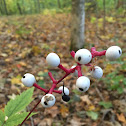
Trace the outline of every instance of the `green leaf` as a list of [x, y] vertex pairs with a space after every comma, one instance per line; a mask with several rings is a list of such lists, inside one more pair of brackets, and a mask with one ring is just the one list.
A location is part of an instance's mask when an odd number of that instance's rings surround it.
[[113, 106], [111, 102], [99, 102], [99, 105], [103, 106], [104, 108], [108, 109]]
[[5, 120], [5, 114], [1, 109], [0, 111], [0, 121], [2, 124]]
[[85, 113], [90, 117], [91, 117], [92, 120], [97, 120], [98, 118], [98, 113], [97, 112], [89, 111]]
[[21, 111], [21, 110], [25, 109], [28, 104], [32, 101], [32, 97], [34, 88], [31, 88], [27, 90], [21, 94], [16, 96], [17, 97], [13, 100], [12, 101], [11, 99], [5, 107], [5, 114], [8, 118], [14, 114]]
[[[16, 114], [13, 115], [9, 118], [8, 119], [5, 124], [7, 126], [17, 126], [17, 125], [22, 123], [22, 122], [26, 117], [29, 113], [30, 112], [22, 112], [24, 113]], [[37, 113], [30, 113], [32, 114], [28, 117], [30, 117], [35, 114]]]

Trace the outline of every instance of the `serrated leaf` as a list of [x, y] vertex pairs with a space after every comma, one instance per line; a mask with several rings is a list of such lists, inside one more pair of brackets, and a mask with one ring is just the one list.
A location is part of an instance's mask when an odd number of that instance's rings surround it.
[[16, 97], [13, 101], [13, 99], [9, 101], [7, 105], [5, 107], [5, 114], [8, 118], [14, 114], [21, 111], [21, 110], [25, 109], [28, 104], [32, 101], [32, 97], [34, 88], [31, 88], [25, 91], [21, 94], [16, 96]]
[[112, 108], [112, 103], [110, 102], [99, 102], [99, 105], [103, 106], [104, 108], [109, 109], [111, 106]]
[[89, 111], [85, 113], [90, 117], [91, 117], [92, 120], [97, 120], [98, 118], [98, 113], [97, 112]]
[[[16, 114], [12, 115], [6, 122], [5, 125], [8, 126], [17, 126], [17, 125], [22, 123], [22, 122], [26, 117], [29, 113], [30, 112], [22, 112], [24, 113]], [[28, 117], [32, 117], [31, 116], [37, 113], [30, 113], [32, 114]]]
[[0, 111], [0, 121], [2, 124], [5, 120], [5, 114], [1, 109]]

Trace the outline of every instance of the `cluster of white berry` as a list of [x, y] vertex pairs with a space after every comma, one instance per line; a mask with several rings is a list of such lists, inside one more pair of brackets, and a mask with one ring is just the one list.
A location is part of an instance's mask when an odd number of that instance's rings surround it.
[[[70, 68], [75, 68], [74, 71], [74, 75], [78, 76], [78, 78], [76, 82], [76, 86], [78, 90], [82, 92], [86, 92], [89, 89], [90, 85], [90, 79], [88, 77], [81, 75], [79, 75], [79, 70], [78, 72], [77, 66], [73, 66]], [[75, 54], [74, 58], [78, 65], [85, 65], [89, 63], [92, 59], [92, 54], [89, 50], [85, 49], [79, 49]], [[120, 47], [116, 46], [112, 46], [107, 49], [105, 54], [107, 59], [110, 60], [114, 60], [120, 57], [122, 53], [122, 51]], [[54, 95], [51, 94], [53, 93], [47, 93], [47, 94], [43, 96], [41, 100], [41, 105], [42, 103], [43, 107], [50, 107], [54, 105], [56, 100]], [[49, 53], [46, 58], [47, 64], [53, 67], [58, 67], [60, 64], [60, 60], [59, 56], [55, 53]], [[31, 73], [26, 73], [22, 78], [21, 80], [24, 85], [28, 87], [34, 86], [32, 85], [37, 82], [35, 78], [34, 75], [30, 74]], [[94, 66], [94, 69], [91, 70], [91, 73], [92, 77], [97, 79], [101, 78], [103, 74], [103, 69], [98, 66]], [[69, 93], [69, 89], [63, 85], [64, 86], [59, 87], [58, 91], [62, 91], [62, 99], [67, 102], [68, 101], [70, 100]]]

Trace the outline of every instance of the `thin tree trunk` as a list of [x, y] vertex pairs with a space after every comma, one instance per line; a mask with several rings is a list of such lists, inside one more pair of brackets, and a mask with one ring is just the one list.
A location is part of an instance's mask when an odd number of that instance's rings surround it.
[[4, 4], [5, 10], [6, 15], [8, 15], [8, 13], [6, 5], [6, 1], [4, 0], [3, 0]]
[[36, 0], [34, 0], [34, 5], [35, 13], [37, 13], [37, 7]]
[[5, 14], [3, 2], [3, 0], [0, 0], [0, 5], [1, 11], [3, 12], [3, 16]]
[[72, 15], [71, 24], [71, 41], [70, 50], [74, 50], [75, 51], [79, 49], [84, 47], [84, 32], [85, 16], [85, 10], [84, 12], [85, 6], [84, 7], [85, 0], [72, 0], [72, 13], [71, 17]]
[[98, 30], [99, 32], [98, 23], [98, 9], [97, 0], [95, 1], [96, 3], [95, 4], [95, 8], [96, 20], [96, 36], [97, 44], [99, 44], [99, 42], [98, 35], [99, 37]]
[[60, 0], [57, 0], [58, 6], [60, 9], [61, 7], [61, 5]]
[[17, 7], [19, 11], [20, 15], [22, 15], [22, 11], [19, 3], [17, 3]]
[[2, 9], [0, 5], [0, 11], [2, 15], [4, 14]]
[[40, 2], [41, 1], [37, 0], [38, 8], [38, 13], [40, 13]]
[[104, 14], [103, 25], [103, 30], [105, 35], [106, 22], [106, 5], [105, 0], [103, 0], [103, 4], [104, 12], [103, 10]]
[[124, 18], [126, 15], [126, 1], [124, 0], [123, 1], [123, 3], [124, 7], [123, 5], [124, 11]]

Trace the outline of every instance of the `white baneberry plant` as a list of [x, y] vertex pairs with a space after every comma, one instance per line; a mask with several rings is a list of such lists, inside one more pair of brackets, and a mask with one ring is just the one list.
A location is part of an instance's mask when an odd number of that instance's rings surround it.
[[[24, 85], [28, 87], [34, 86], [35, 87], [45, 92], [45, 95], [39, 101], [29, 114], [30, 115], [32, 111], [36, 108], [39, 103], [41, 103], [43, 107], [48, 108], [48, 107], [52, 107], [55, 104], [56, 100], [55, 96], [51, 93], [57, 93], [62, 94], [62, 100], [66, 102], [67, 102], [70, 100], [69, 93], [69, 89], [66, 87], [62, 86], [57, 90], [55, 90], [56, 86], [66, 77], [70, 74], [73, 73], [74, 73], [74, 75], [78, 76], [78, 78], [76, 82], [76, 86], [79, 91], [81, 92], [85, 92], [89, 89], [90, 85], [90, 79], [87, 77], [82, 75], [81, 68], [82, 65], [89, 66], [91, 69], [91, 76], [96, 79], [97, 79], [101, 78], [103, 74], [103, 69], [98, 66], [93, 66], [91, 63], [91, 61], [94, 57], [101, 56], [105, 55], [108, 60], [115, 60], [121, 56], [122, 52], [121, 48], [117, 46], [111, 46], [106, 50], [100, 51], [102, 52], [96, 51], [95, 47], [92, 47], [90, 51], [86, 49], [81, 49], [76, 52], [76, 54], [73, 50], [71, 53], [71, 55], [75, 60], [77, 65], [73, 65], [70, 69], [67, 69], [61, 65], [59, 56], [55, 53], [49, 53], [46, 58], [47, 63], [52, 67], [57, 67], [61, 69], [66, 73], [61, 79], [57, 80], [54, 79], [51, 72], [48, 73], [49, 76], [53, 83], [50, 89], [45, 89], [39, 86], [36, 82], [34, 75], [27, 73], [23, 76], [21, 80]], [[25, 122], [24, 121], [29, 117], [27, 116], [24, 120], [21, 125]]]

